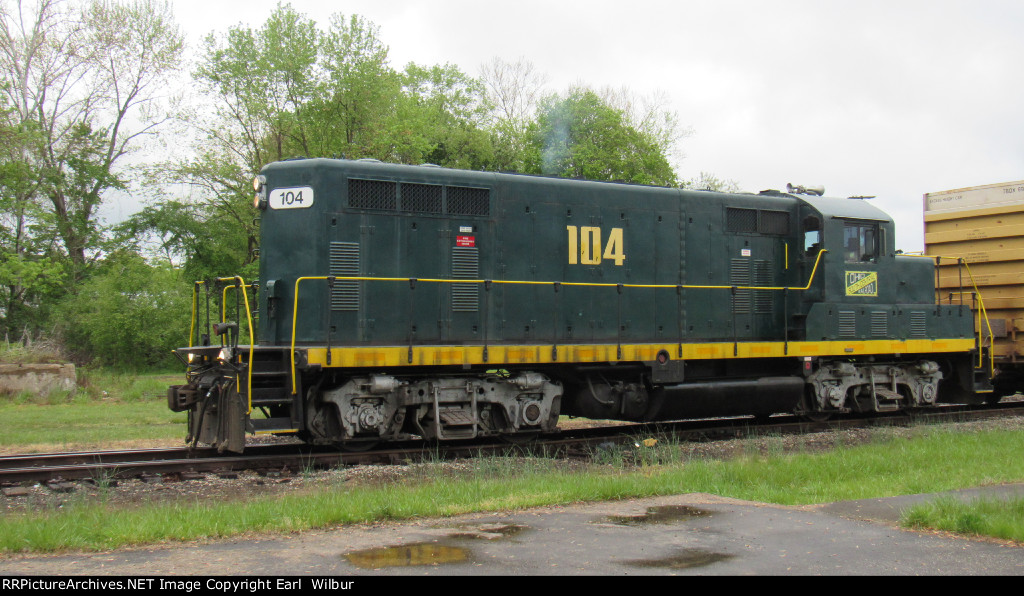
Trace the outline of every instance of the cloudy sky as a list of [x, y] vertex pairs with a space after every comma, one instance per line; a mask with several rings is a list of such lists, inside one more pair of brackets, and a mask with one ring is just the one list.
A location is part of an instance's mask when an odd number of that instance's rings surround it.
[[[827, 196], [876, 195], [875, 204], [893, 215], [898, 225], [898, 247], [911, 251], [922, 249], [922, 195], [929, 192], [1024, 179], [1024, 2], [1017, 0], [674, 0], [585, 1], [563, 0], [500, 2], [449, 0], [292, 0], [292, 7], [326, 26], [331, 13], [360, 14], [379, 26], [381, 39], [390, 47], [391, 65], [452, 63], [473, 76], [494, 56], [511, 62], [523, 57], [548, 76], [549, 90], [560, 93], [574, 83], [628, 88], [638, 95], [664, 94], [692, 135], [682, 141], [676, 166], [681, 178], [695, 178], [703, 171], [737, 182], [743, 190], [784, 189], [787, 183], [825, 186]], [[194, 43], [208, 33], [241, 24], [258, 29], [277, 4], [276, 0], [172, 0], [179, 20]]]

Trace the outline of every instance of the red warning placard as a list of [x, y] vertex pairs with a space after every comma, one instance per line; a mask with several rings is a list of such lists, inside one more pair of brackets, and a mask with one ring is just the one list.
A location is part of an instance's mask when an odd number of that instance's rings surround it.
[[460, 247], [475, 247], [475, 237], [473, 236], [457, 235], [456, 240], [456, 245]]

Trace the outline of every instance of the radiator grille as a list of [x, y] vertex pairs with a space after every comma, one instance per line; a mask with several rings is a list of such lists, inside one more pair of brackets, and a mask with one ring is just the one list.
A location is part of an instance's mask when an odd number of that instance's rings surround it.
[[781, 235], [789, 234], [790, 216], [789, 212], [774, 211], [761, 211], [760, 215], [759, 232], [764, 234]]
[[396, 210], [397, 206], [396, 182], [356, 179], [349, 179], [349, 206], [355, 208], [383, 210]]
[[757, 232], [757, 209], [727, 208], [727, 231], [734, 232]]
[[401, 198], [402, 210], [411, 212], [434, 213], [441, 213], [442, 209], [442, 187], [438, 185], [415, 184], [403, 183], [401, 186]]
[[449, 186], [447, 190], [447, 213], [457, 215], [484, 216], [490, 215], [489, 190], [484, 188], [473, 188]]

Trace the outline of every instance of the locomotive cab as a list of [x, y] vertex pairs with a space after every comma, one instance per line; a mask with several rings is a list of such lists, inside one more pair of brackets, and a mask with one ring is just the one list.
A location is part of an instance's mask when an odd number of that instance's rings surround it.
[[965, 352], [945, 353], [946, 339], [973, 340], [973, 313], [962, 305], [940, 305], [935, 302], [934, 263], [929, 259], [896, 254], [893, 221], [888, 215], [861, 199], [838, 199], [802, 197], [803, 268], [811, 267], [819, 251], [823, 252], [815, 285], [800, 299], [801, 338], [810, 344], [827, 342], [837, 346], [828, 357], [808, 358], [808, 412], [884, 411], [932, 405], [938, 401], [961, 402], [978, 400], [975, 379], [981, 377], [970, 369], [978, 367]]

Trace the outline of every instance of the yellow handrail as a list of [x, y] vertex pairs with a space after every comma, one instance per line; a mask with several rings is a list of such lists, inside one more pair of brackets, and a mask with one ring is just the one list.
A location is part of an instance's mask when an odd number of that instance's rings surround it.
[[978, 323], [979, 345], [979, 368], [983, 365], [982, 357], [981, 340], [982, 334], [981, 323], [984, 319], [989, 335], [989, 346], [990, 370], [994, 371], [994, 336], [984, 303], [983, 298], [969, 265], [965, 259], [959, 259], [968, 272], [972, 285], [977, 293], [979, 304], [979, 318]]
[[188, 347], [195, 347], [192, 343], [194, 335], [194, 331], [196, 322], [196, 316], [198, 292], [198, 286], [205, 285], [206, 281], [196, 281], [193, 286], [192, 309], [192, 314], [190, 326], [190, 334], [188, 340]]
[[[940, 267], [939, 262], [943, 259], [951, 260], [956, 262], [958, 266], [963, 266], [967, 271], [971, 285], [978, 300], [978, 322], [977, 329], [979, 344], [979, 358], [978, 367], [981, 368], [983, 364], [982, 335], [982, 322], [983, 320], [988, 331], [989, 344], [989, 348], [990, 371], [994, 371], [994, 333], [984, 305], [983, 297], [971, 270], [967, 259], [963, 257], [951, 257], [939, 255], [905, 255], [910, 256], [935, 259], [935, 266]], [[962, 294], [967, 293], [961, 290], [958, 293]], [[936, 288], [937, 293], [940, 288]]]
[[350, 276], [312, 276], [296, 278], [293, 305], [292, 330], [290, 348], [290, 360], [293, 396], [297, 393], [297, 387], [295, 371], [295, 352], [297, 317], [299, 298], [299, 282], [314, 280], [363, 281], [392, 281], [440, 283], [487, 283], [515, 285], [554, 285], [584, 287], [614, 287], [667, 289], [672, 288], [695, 289], [741, 289], [779, 291], [804, 291], [809, 290], [814, 280], [823, 255], [828, 250], [822, 249], [818, 254], [807, 284], [801, 287], [724, 286], [675, 284], [627, 284], [605, 283], [508, 280], [413, 278]]
[[247, 414], [251, 413], [252, 409], [252, 368], [254, 345], [252, 313], [247, 293], [245, 290], [246, 285], [242, 276], [235, 276], [231, 277], [217, 278], [217, 281], [227, 281], [231, 280], [236, 281], [236, 285], [232, 286], [225, 286], [222, 299], [222, 320], [224, 317], [224, 303], [228, 287], [241, 288], [245, 303], [250, 341], [249, 342], [249, 354], [247, 370]]

